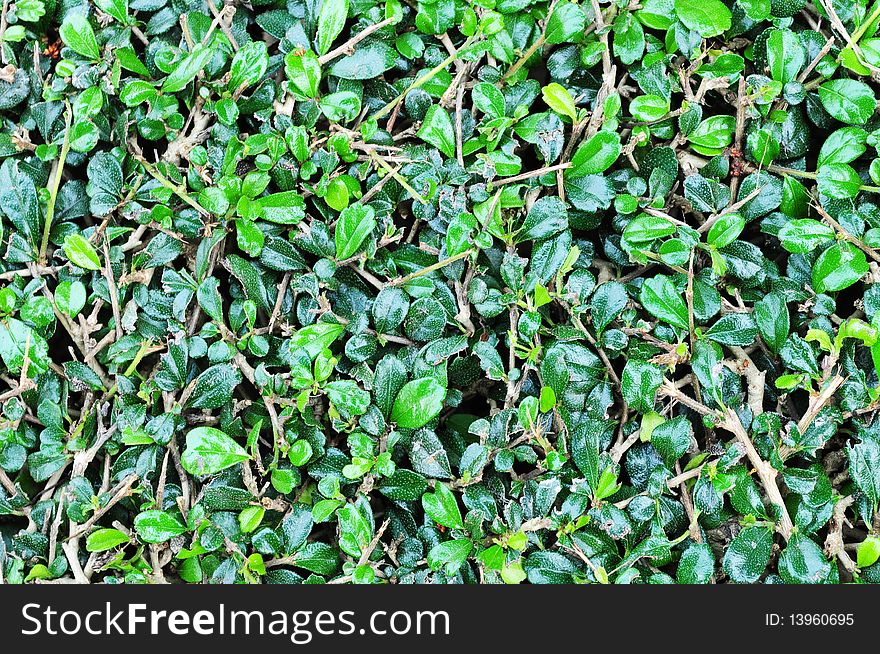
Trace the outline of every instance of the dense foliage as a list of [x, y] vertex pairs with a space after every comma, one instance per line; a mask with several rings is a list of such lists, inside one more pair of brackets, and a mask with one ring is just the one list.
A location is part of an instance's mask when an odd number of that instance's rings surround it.
[[875, 116], [880, 65], [880, 1], [824, 0], [552, 0], [258, 0], [221, 4], [204, 0], [9, 0], [0, 19], [0, 202], [3, 250], [0, 296], [0, 572], [6, 581], [385, 583], [820, 583], [880, 581], [880, 339], [880, 120]]

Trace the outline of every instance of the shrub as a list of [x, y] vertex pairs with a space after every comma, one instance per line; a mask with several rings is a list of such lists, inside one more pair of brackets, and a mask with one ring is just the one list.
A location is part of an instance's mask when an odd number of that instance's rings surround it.
[[8, 581], [150, 582], [557, 583], [840, 582], [880, 579], [880, 430], [877, 423], [880, 309], [880, 157], [874, 76], [880, 70], [879, 5], [802, 0], [486, 1], [264, 0], [223, 5], [212, 0], [19, 0], [4, 7], [0, 80], [0, 207], [2, 218], [0, 497], [0, 570]]

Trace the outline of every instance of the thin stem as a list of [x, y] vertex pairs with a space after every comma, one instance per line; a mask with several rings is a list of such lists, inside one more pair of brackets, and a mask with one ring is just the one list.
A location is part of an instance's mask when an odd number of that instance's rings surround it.
[[187, 204], [203, 215], [208, 216], [209, 212], [205, 209], [197, 202], [182, 188], [171, 181], [161, 173], [154, 165], [147, 162], [143, 156], [135, 154], [133, 156], [137, 159], [150, 175], [155, 179], [163, 186], [171, 191]]
[[387, 174], [394, 178], [412, 197], [415, 200], [424, 205], [428, 204], [427, 200], [418, 193], [398, 171], [392, 168], [377, 154], [373, 151], [369, 151], [369, 155], [373, 161], [385, 170]]
[[573, 164], [569, 162], [559, 164], [542, 168], [538, 170], [525, 172], [511, 177], [502, 179], [492, 183], [496, 186], [519, 182], [553, 172], [570, 168]]
[[540, 36], [535, 41], [522, 55], [509, 69], [502, 79], [506, 80], [513, 76], [535, 53], [537, 50], [545, 44], [546, 40], [545, 34], [542, 32]]
[[429, 71], [417, 79], [404, 91], [374, 114], [372, 118], [378, 120], [390, 113], [406, 96], [411, 91], [421, 87], [458, 58], [462, 51], [472, 44], [474, 37], [470, 37], [458, 51], [450, 55], [439, 64]]
[[59, 158], [56, 162], [54, 170], [55, 173], [47, 206], [42, 238], [38, 259], [41, 265], [45, 265], [50, 233], [54, 215], [55, 206], [65, 163], [70, 147], [71, 109], [69, 103], [65, 102], [66, 106], [65, 117], [65, 126], [64, 137]]
[[880, 2], [878, 2], [872, 13], [859, 27], [851, 36], [851, 41], [853, 46], [857, 45], [859, 40], [870, 26], [880, 17]]
[[839, 235], [842, 239], [854, 245], [875, 261], [880, 264], [880, 255], [874, 249], [867, 246], [859, 239], [853, 236], [847, 231], [831, 216], [820, 206], [818, 202], [812, 204], [818, 213]]
[[780, 514], [780, 522], [778, 529], [787, 542], [791, 536], [794, 528], [793, 523], [776, 482], [777, 470], [761, 458], [744, 427], [739, 417], [733, 409], [727, 408], [723, 427], [733, 433], [739, 443], [743, 447], [750, 462], [756, 471], [770, 502], [778, 507]]
[[[788, 175], [813, 180], [817, 180], [818, 174], [814, 172], [803, 171], [791, 168], [779, 166], [774, 164], [770, 164], [765, 167], [768, 171], [783, 175]], [[880, 187], [869, 185], [860, 185], [858, 190], [874, 193], [880, 193]]]
[[402, 277], [389, 283], [390, 286], [400, 286], [416, 278], [429, 274], [465, 257], [471, 253], [470, 248], [453, 256], [441, 260], [436, 263]]
[[384, 27], [393, 23], [397, 20], [395, 17], [389, 17], [379, 22], [369, 26], [340, 46], [319, 57], [318, 62], [323, 65], [344, 54], [355, 45], [374, 32]]

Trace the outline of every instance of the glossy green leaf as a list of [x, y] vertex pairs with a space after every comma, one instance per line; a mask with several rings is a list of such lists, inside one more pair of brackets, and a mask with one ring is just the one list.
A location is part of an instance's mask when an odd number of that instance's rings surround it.
[[199, 427], [188, 432], [186, 439], [186, 447], [181, 457], [181, 463], [186, 471], [197, 476], [203, 476], [212, 475], [249, 459], [248, 453], [235, 441], [223, 432], [211, 427]]

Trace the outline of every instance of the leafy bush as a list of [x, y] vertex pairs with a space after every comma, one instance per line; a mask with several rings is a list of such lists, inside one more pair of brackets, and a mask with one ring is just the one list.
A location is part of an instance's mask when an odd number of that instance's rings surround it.
[[263, 0], [225, 5], [208, 0], [18, 0], [4, 5], [0, 78], [0, 207], [2, 214], [0, 501], [0, 570], [7, 581], [177, 582], [532, 583], [815, 583], [880, 580], [880, 390], [880, 205], [880, 134], [874, 78], [880, 71], [880, 3], [790, 0], [483, 1]]

